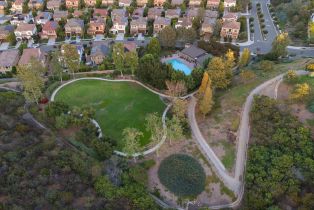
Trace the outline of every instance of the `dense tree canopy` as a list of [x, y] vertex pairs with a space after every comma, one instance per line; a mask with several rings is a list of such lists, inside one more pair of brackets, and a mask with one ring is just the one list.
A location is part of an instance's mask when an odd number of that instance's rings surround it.
[[246, 194], [245, 205], [247, 209], [266, 209], [272, 206], [277, 206], [281, 203], [292, 203], [302, 209], [314, 209], [314, 204], [308, 200], [313, 197], [314, 187], [314, 159], [313, 155], [314, 149], [314, 144], [309, 129], [304, 127], [300, 122], [274, 100], [264, 96], [260, 96], [255, 98], [251, 113], [251, 119], [252, 125], [251, 130], [252, 136], [250, 141], [252, 142], [249, 147], [246, 177]]

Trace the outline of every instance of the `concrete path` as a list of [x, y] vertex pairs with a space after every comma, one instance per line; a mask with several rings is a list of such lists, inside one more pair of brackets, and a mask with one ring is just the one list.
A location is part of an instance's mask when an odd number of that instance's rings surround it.
[[[219, 158], [217, 157], [204, 138], [199, 129], [196, 121], [195, 116], [196, 99], [192, 95], [188, 110], [188, 116], [189, 122], [193, 135], [201, 148], [205, 153], [210, 162], [218, 176], [222, 180], [226, 187], [233, 191], [237, 196], [237, 200], [229, 204], [223, 205], [213, 206], [209, 206], [210, 209], [230, 208], [237, 207], [241, 202], [244, 192], [244, 175], [247, 157], [247, 152], [248, 144], [250, 136], [250, 131], [249, 116], [255, 95], [261, 94], [267, 87], [272, 87], [273, 92], [269, 91], [265, 91], [269, 94], [269, 96], [276, 99], [279, 85], [283, 79], [285, 74], [281, 74], [263, 83], [252, 90], [246, 100], [242, 110], [240, 125], [239, 124], [237, 139], [237, 149], [235, 171], [235, 176], [231, 177], [229, 173], [225, 169]], [[305, 75], [309, 73], [306, 71], [300, 70], [296, 71], [297, 75]]]

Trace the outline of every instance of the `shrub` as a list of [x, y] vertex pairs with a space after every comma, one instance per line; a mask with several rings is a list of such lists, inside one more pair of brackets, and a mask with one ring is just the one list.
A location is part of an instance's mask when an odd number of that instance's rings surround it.
[[269, 33], [268, 32], [267, 30], [263, 30], [263, 32], [265, 35]]
[[312, 101], [308, 104], [307, 109], [312, 113], [314, 113], [314, 101]]
[[162, 184], [167, 187], [170, 191], [179, 196], [195, 196], [199, 194], [204, 190], [205, 184], [205, 174], [203, 169], [201, 165], [193, 158], [187, 155], [179, 154], [175, 154], [168, 157], [162, 161], [159, 168], [158, 173], [159, 178]]
[[312, 64], [308, 64], [306, 67], [307, 70], [310, 71], [314, 71], [314, 63], [310, 63]]
[[264, 29], [266, 27], [265, 24], [261, 24], [261, 28]]
[[274, 66], [274, 65], [272, 61], [264, 60], [265, 61], [261, 61], [259, 64], [259, 69], [265, 71], [272, 71]]
[[286, 75], [286, 80], [287, 78], [288, 82], [294, 81], [297, 77], [297, 75], [295, 71], [293, 70], [289, 70]]
[[254, 33], [254, 29], [252, 27], [250, 30], [250, 33]]
[[253, 22], [254, 21], [254, 17], [250, 17], [249, 20], [249, 22]]

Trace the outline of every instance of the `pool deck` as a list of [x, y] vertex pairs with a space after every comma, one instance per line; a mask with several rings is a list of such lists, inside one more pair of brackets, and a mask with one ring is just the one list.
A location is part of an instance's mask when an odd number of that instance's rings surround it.
[[165, 63], [170, 60], [175, 59], [179, 60], [181, 62], [187, 66], [192, 70], [197, 67], [197, 64], [189, 62], [184, 59], [180, 57], [177, 54], [173, 54], [173, 55], [166, 57], [161, 58], [161, 62], [164, 63]]

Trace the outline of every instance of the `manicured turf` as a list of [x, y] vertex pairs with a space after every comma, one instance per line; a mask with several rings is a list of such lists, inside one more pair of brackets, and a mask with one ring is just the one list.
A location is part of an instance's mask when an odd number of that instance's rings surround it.
[[118, 149], [123, 148], [122, 133], [123, 129], [127, 127], [133, 127], [138, 129], [144, 133], [144, 136], [141, 140], [141, 145], [143, 146], [149, 143], [150, 134], [145, 131], [145, 120], [146, 114], [156, 112], [161, 116], [165, 108], [165, 104], [160, 100], [159, 96], [134, 83], [128, 82], [113, 82], [97, 80], [80, 80], [63, 87], [57, 94], [55, 100], [67, 103], [71, 106], [76, 106], [91, 105], [96, 111], [96, 116], [95, 118], [100, 125], [105, 136], [108, 136], [116, 140], [118, 144]]

